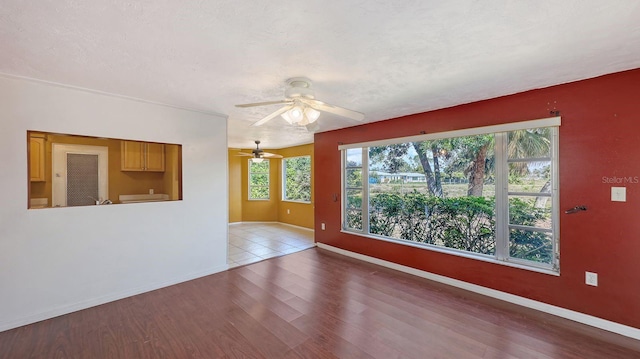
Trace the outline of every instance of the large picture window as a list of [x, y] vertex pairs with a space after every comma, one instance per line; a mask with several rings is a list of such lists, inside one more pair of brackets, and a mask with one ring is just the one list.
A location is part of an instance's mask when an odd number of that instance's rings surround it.
[[558, 225], [557, 154], [559, 117], [504, 125], [417, 136], [407, 138], [341, 146], [343, 153], [343, 230], [382, 239], [509, 263], [558, 272]]
[[302, 156], [283, 159], [283, 200], [310, 203], [311, 199], [311, 156]]
[[269, 174], [270, 170], [269, 161], [265, 159], [259, 162], [254, 161], [254, 159], [249, 159], [249, 196], [249, 200], [266, 200], [270, 199], [270, 185]]

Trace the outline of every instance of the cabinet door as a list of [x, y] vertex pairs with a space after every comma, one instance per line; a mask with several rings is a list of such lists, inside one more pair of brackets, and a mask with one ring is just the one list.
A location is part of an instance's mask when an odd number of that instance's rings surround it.
[[40, 137], [30, 137], [29, 141], [30, 149], [29, 156], [30, 154], [30, 181], [34, 182], [41, 181], [46, 181], [45, 174], [45, 139]]
[[165, 149], [164, 144], [150, 143], [146, 143], [146, 161], [145, 170], [148, 171], [165, 172]]
[[141, 142], [129, 141], [121, 141], [121, 171], [143, 171], [145, 167], [145, 143]]

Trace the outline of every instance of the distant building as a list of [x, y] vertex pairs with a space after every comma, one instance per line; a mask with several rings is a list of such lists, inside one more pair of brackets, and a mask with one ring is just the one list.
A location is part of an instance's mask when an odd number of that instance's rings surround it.
[[390, 173], [379, 171], [370, 171], [370, 183], [385, 183], [396, 182], [409, 183], [426, 182], [426, 175], [419, 173], [406, 172]]

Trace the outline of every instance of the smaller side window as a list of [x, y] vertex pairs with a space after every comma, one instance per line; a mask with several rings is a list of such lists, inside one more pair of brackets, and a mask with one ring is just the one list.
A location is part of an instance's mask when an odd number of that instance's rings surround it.
[[249, 200], [268, 200], [270, 197], [269, 163], [269, 160], [263, 160], [259, 162], [249, 159], [248, 165], [249, 171], [249, 183], [248, 187], [249, 195]]
[[344, 165], [345, 163], [344, 190], [346, 200], [344, 203], [344, 225], [345, 229], [351, 229], [359, 231], [363, 231], [363, 183], [362, 179], [363, 171], [363, 148], [355, 148], [345, 150]]
[[310, 203], [311, 199], [311, 156], [302, 156], [283, 159], [283, 200]]

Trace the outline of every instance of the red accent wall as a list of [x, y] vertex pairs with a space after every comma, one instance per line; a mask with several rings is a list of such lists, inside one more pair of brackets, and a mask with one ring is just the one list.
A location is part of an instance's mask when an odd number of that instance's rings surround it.
[[[581, 81], [394, 119], [319, 134], [315, 135], [315, 197], [315, 241], [340, 248], [565, 308], [634, 327], [640, 328], [640, 183], [620, 184], [627, 187], [627, 202], [612, 202], [609, 198], [612, 184], [604, 183], [603, 177], [640, 177], [640, 68]], [[552, 110], [559, 110], [562, 117], [559, 142], [560, 188], [560, 276], [554, 276], [358, 236], [340, 232], [341, 206], [341, 161], [337, 145], [415, 135], [423, 131], [430, 133], [551, 117]], [[585, 285], [585, 270], [598, 273], [599, 287]], [[565, 215], [563, 211], [577, 205], [587, 205], [588, 211]], [[326, 223], [326, 230], [320, 230], [321, 223]]]

